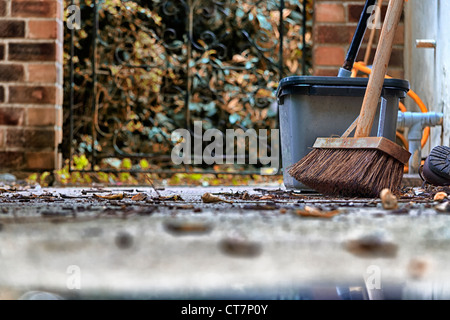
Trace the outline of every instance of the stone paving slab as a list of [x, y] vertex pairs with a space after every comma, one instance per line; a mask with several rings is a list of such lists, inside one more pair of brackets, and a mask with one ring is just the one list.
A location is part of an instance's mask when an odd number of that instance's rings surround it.
[[[313, 194], [302, 194], [270, 186], [266, 187], [170, 187], [160, 190], [144, 187], [107, 188], [102, 190], [87, 188], [45, 188], [5, 192], [0, 195], [0, 298], [18, 298], [32, 290], [51, 292], [68, 299], [101, 298], [150, 299], [184, 298], [254, 298], [281, 299], [342, 298], [342, 289], [368, 297], [399, 298], [450, 297], [448, 288], [450, 255], [450, 216], [435, 209], [436, 203], [429, 199], [401, 202], [399, 211], [383, 210], [379, 199], [332, 199]], [[339, 210], [337, 214], [329, 218], [304, 217], [297, 213], [311, 205], [327, 212]], [[201, 198], [207, 192], [233, 203], [204, 203]], [[113, 200], [99, 198], [99, 196], [123, 194], [124, 198]], [[145, 200], [132, 200], [136, 194], [146, 195]]]

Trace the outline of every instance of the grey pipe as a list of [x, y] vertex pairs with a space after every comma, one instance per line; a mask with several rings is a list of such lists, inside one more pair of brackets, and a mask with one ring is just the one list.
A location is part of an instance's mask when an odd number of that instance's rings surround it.
[[411, 174], [418, 173], [420, 165], [421, 159], [421, 146], [422, 132], [425, 127], [437, 126], [443, 124], [443, 113], [431, 112], [421, 113], [423, 112], [403, 112], [399, 111], [398, 114], [397, 127], [404, 127], [409, 128], [408, 132], [408, 136], [409, 146], [408, 144], [409, 151], [412, 155], [409, 161], [409, 173]]

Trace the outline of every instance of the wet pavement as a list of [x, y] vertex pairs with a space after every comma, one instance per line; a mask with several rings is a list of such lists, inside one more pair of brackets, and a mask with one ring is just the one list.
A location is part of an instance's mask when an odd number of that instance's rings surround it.
[[168, 187], [157, 190], [148, 187], [98, 188], [32, 188], [19, 186], [14, 188], [0, 187], [0, 299], [28, 298], [37, 292], [65, 299], [214, 299], [218, 298], [247, 299], [343, 299], [349, 298], [376, 299], [450, 299], [450, 270], [450, 217], [445, 198], [439, 201], [432, 200], [437, 192], [446, 190], [411, 188], [398, 195], [398, 208], [388, 210], [384, 208], [381, 199], [353, 199], [331, 198], [312, 193], [286, 190], [279, 186], [241, 187]]

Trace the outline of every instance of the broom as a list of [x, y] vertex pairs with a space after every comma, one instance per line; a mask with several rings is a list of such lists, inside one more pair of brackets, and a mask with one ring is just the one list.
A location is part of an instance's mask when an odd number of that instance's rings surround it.
[[298, 181], [324, 194], [348, 197], [378, 197], [381, 189], [388, 188], [394, 191], [400, 186], [402, 180], [404, 164], [408, 161], [411, 154], [395, 143], [383, 137], [369, 137], [374, 120], [388, 65], [395, 33], [403, 8], [403, 0], [390, 0], [375, 57], [357, 124], [354, 138], [318, 138], [315, 143], [311, 152], [298, 162], [288, 169], [288, 173]]
[[353, 66], [357, 56], [363, 39], [365, 34], [368, 22], [372, 13], [368, 10], [375, 4], [376, 0], [366, 0], [363, 10], [358, 22], [357, 27], [354, 34], [348, 51], [344, 63], [338, 73], [338, 77], [351, 77], [352, 73]]

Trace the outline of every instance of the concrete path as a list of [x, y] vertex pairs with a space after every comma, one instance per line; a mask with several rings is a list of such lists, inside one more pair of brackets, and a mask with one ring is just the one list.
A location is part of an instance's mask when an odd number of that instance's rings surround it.
[[[0, 195], [0, 298], [13, 299], [35, 297], [38, 291], [50, 293], [49, 297], [69, 299], [170, 299], [174, 298], [291, 299], [405, 299], [450, 298], [450, 217], [445, 209], [436, 210], [438, 203], [432, 200], [432, 194], [420, 191], [401, 199], [397, 210], [384, 210], [379, 199], [340, 199], [290, 191], [273, 187], [210, 187], [206, 188], [176, 187], [157, 191], [147, 187], [131, 187], [102, 189], [80, 188], [57, 188], [4, 190]], [[201, 198], [207, 192], [228, 202], [206, 203]], [[305, 216], [320, 213], [321, 217]]]

